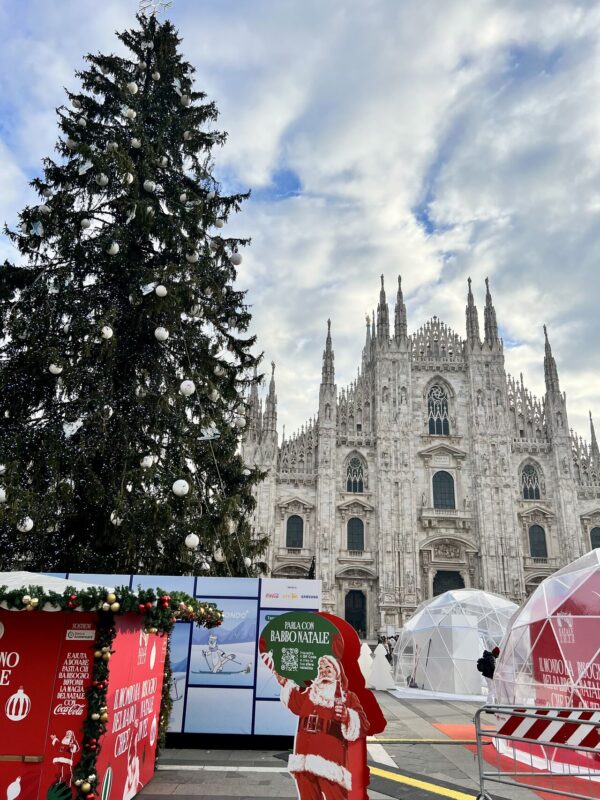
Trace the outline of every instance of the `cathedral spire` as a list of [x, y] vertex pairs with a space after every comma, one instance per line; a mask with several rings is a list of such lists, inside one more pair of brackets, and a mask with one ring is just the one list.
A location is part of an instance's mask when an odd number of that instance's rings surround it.
[[471, 279], [469, 276], [468, 281], [468, 291], [466, 311], [466, 318], [467, 340], [471, 347], [481, 344], [480, 340], [479, 323], [477, 307], [475, 306], [471, 286]]
[[254, 438], [258, 438], [260, 433], [261, 421], [260, 402], [258, 392], [258, 384], [257, 367], [255, 364], [253, 379], [251, 386], [249, 400], [249, 419], [248, 434], [252, 434]]
[[384, 276], [381, 274], [381, 284], [380, 297], [377, 312], [377, 334], [380, 346], [384, 346], [389, 340], [389, 311], [387, 303], [384, 285]]
[[275, 433], [277, 424], [277, 397], [275, 393], [275, 381], [274, 379], [275, 363], [271, 362], [272, 371], [267, 398], [266, 397], [265, 410], [263, 420], [263, 428], [264, 432], [268, 432]]
[[596, 464], [600, 464], [600, 452], [597, 441], [595, 431], [592, 415], [592, 411], [589, 411], [590, 422], [591, 442], [591, 455], [593, 460], [595, 460]]
[[371, 342], [371, 331], [370, 318], [368, 314], [366, 316], [366, 332], [365, 349], [368, 354]]
[[484, 311], [485, 331], [485, 343], [490, 347], [492, 347], [498, 343], [498, 333], [496, 315], [495, 309], [492, 302], [491, 294], [489, 288], [489, 279], [486, 277], [485, 281], [486, 285], [486, 302]]
[[401, 276], [398, 276], [398, 286], [395, 310], [395, 338], [397, 342], [405, 341], [407, 337], [407, 318], [406, 307], [404, 303], [401, 282]]
[[327, 324], [328, 328], [327, 333], [325, 349], [323, 353], [322, 378], [322, 384], [326, 384], [333, 385], [335, 381], [334, 364], [334, 354], [332, 349], [331, 328], [331, 320], [328, 319]]
[[559, 382], [556, 364], [555, 360], [553, 356], [547, 333], [546, 325], [543, 326], [545, 341], [544, 371], [545, 377], [546, 390], [547, 394], [554, 394], [558, 396], [560, 392]]
[[376, 338], [375, 321], [375, 312], [373, 309], [371, 319], [371, 343], [375, 342]]

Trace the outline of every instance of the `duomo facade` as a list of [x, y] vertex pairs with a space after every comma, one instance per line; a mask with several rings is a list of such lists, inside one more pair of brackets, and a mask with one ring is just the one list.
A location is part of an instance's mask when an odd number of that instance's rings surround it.
[[569, 430], [565, 395], [560, 390], [556, 364], [546, 335], [544, 365], [546, 395], [537, 400], [522, 381], [507, 374], [494, 308], [487, 280], [483, 337], [469, 280], [464, 339], [435, 317], [414, 333], [408, 334], [406, 309], [399, 279], [392, 328], [383, 282], [375, 320], [368, 321], [358, 378], [341, 391], [335, 383], [334, 354], [329, 323], [323, 359], [318, 415], [292, 437], [279, 442], [274, 375], [264, 405], [253, 387], [250, 418], [243, 444], [244, 459], [268, 473], [256, 491], [255, 529], [270, 536], [269, 561], [273, 577], [307, 577], [314, 557], [315, 575], [323, 582], [323, 609], [345, 617], [366, 637], [401, 624], [421, 601], [452, 587], [474, 587], [496, 592], [519, 602], [547, 575], [600, 543], [600, 454], [592, 423], [590, 445]]

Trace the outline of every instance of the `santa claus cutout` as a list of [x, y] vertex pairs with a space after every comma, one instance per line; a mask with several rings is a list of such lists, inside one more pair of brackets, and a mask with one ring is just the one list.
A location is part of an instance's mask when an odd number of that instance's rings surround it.
[[[345, 637], [332, 623], [339, 622], [329, 614], [326, 621], [323, 616], [312, 612], [293, 612], [277, 618], [276, 624], [270, 623], [261, 634], [260, 647], [263, 661], [273, 673], [281, 688], [280, 699], [289, 710], [299, 718], [293, 753], [289, 759], [288, 768], [295, 780], [300, 800], [350, 800], [367, 797], [368, 773], [366, 762], [366, 736], [368, 732], [379, 732], [386, 724], [372, 694], [365, 698], [364, 681], [354, 692], [349, 686], [342, 660]], [[306, 678], [308, 664], [313, 664], [310, 679]], [[359, 697], [359, 693], [366, 700], [367, 712]], [[292, 666], [294, 659], [299, 666], [295, 674]], [[374, 703], [377, 711], [371, 725]], [[352, 673], [360, 674], [357, 667]], [[277, 646], [283, 641], [285, 646]]]

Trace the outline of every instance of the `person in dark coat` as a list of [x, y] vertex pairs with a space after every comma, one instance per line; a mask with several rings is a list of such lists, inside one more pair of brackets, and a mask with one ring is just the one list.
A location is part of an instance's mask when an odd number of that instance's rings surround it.
[[477, 668], [482, 674], [485, 679], [488, 686], [488, 692], [487, 703], [492, 705], [495, 701], [495, 694], [493, 681], [497, 657], [500, 655], [500, 651], [498, 647], [495, 647], [490, 651], [484, 649], [482, 657], [477, 660]]

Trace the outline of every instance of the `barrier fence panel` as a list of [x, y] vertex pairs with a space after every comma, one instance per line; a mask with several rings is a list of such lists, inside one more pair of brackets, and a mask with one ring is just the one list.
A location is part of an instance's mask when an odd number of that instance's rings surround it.
[[[515, 779], [529, 789], [560, 797], [564, 796], [581, 800], [600, 797], [600, 710], [583, 708], [529, 707], [506, 705], [486, 705], [477, 711], [474, 718], [476, 735], [480, 790], [477, 800], [495, 800], [489, 789], [489, 784], [515, 785]], [[497, 723], [494, 729], [489, 726], [494, 717]]]

